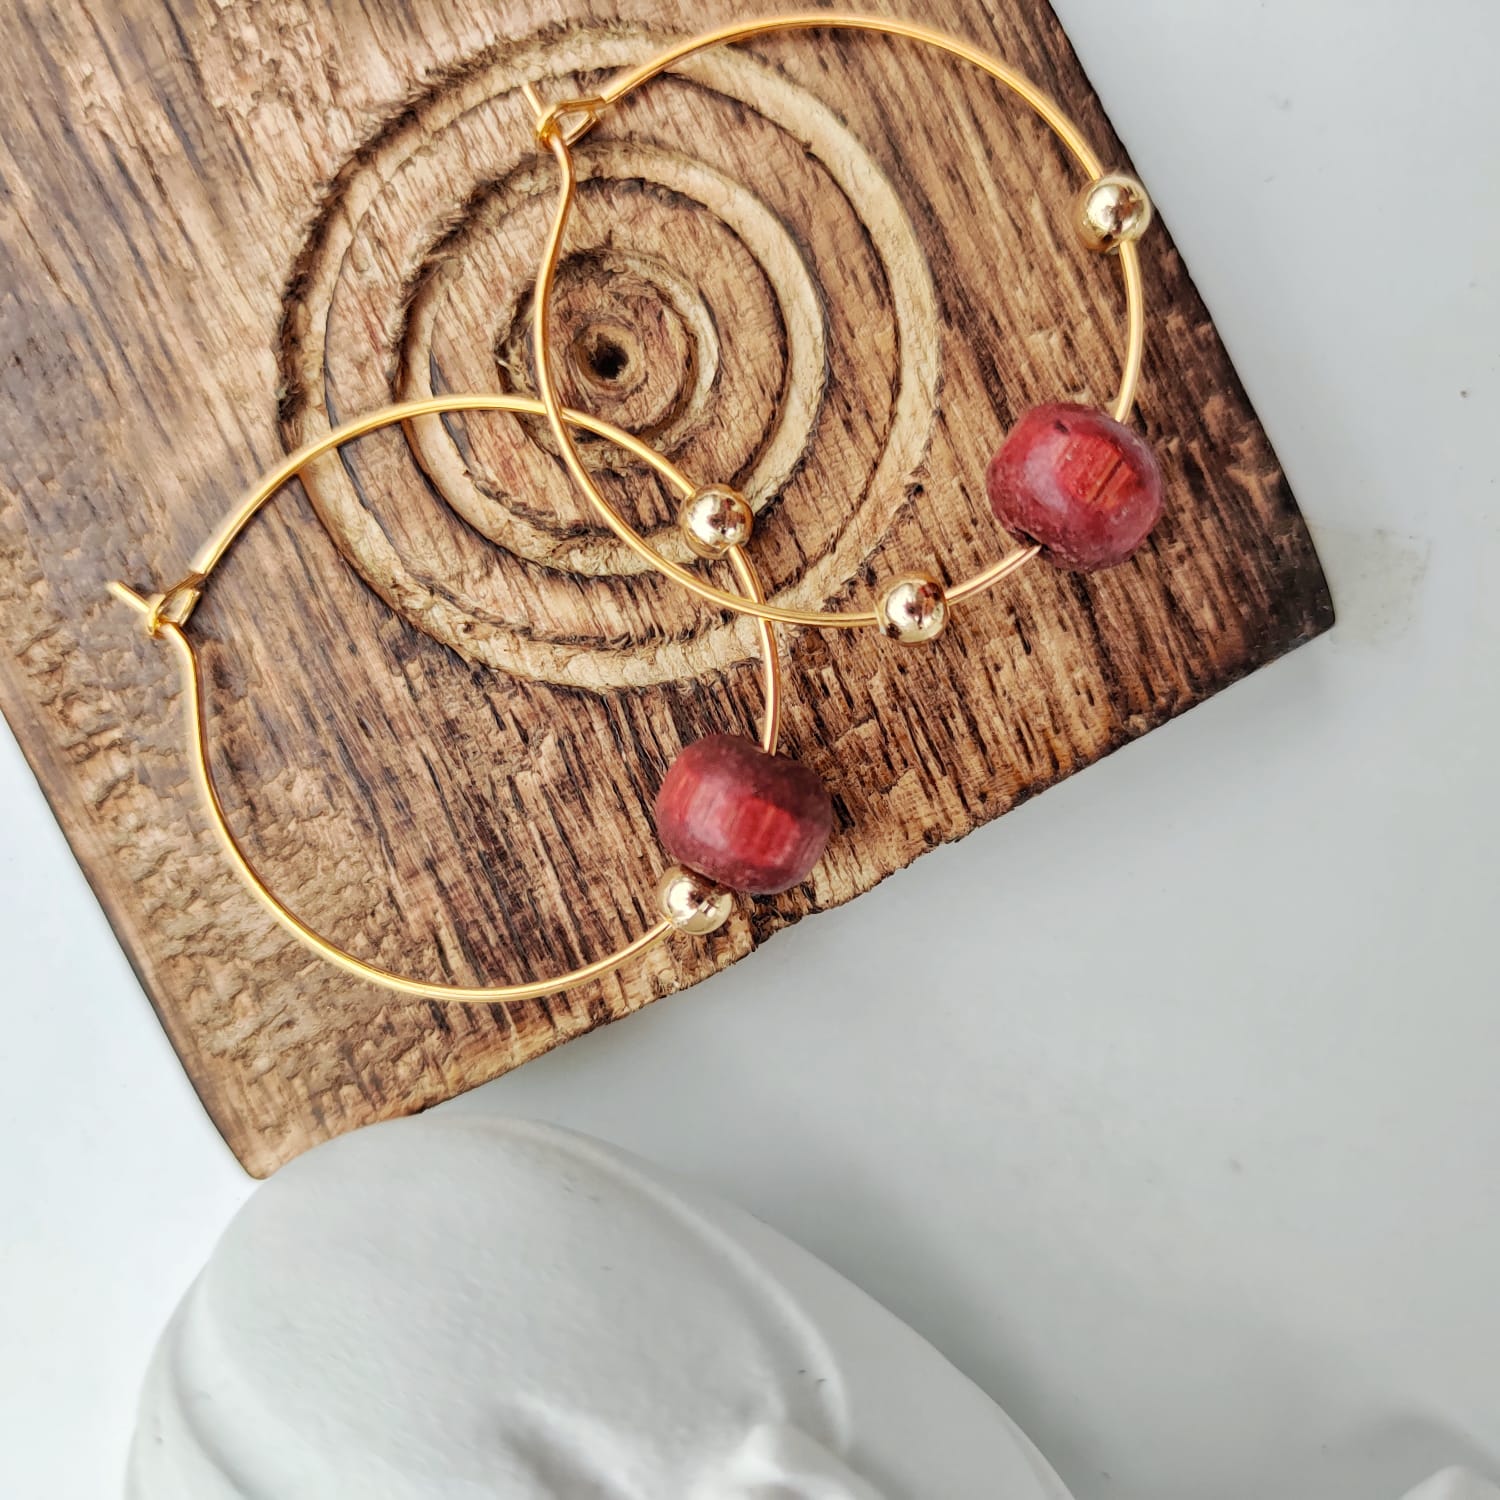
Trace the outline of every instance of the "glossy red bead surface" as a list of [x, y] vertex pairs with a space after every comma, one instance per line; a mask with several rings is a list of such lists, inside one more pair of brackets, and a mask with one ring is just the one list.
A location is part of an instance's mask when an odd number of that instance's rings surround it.
[[832, 804], [824, 783], [814, 772], [790, 757], [769, 754], [745, 737], [719, 734], [688, 745], [671, 764], [656, 799], [655, 812], [660, 841], [671, 858], [735, 891], [770, 895], [802, 882], [821, 856], [832, 828]]
[[1064, 568], [1087, 571], [1113, 566], [1129, 558], [1147, 538], [1162, 512], [1162, 483], [1159, 466], [1147, 442], [1135, 431], [1094, 408], [1073, 404], [1050, 404], [1026, 411], [990, 462], [985, 479], [992, 510], [1003, 526], [1020, 540], [1041, 544], [1045, 560]]

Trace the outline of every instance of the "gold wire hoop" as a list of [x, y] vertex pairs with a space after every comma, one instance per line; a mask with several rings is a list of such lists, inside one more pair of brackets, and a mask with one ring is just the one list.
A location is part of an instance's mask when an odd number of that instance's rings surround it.
[[[819, 29], [857, 30], [917, 41], [975, 65], [1020, 99], [1050, 128], [1092, 182], [1104, 176], [1105, 167], [1060, 105], [1019, 72], [959, 39], [902, 20], [836, 13], [811, 13], [736, 22], [683, 41], [637, 67], [623, 71], [596, 96], [543, 103], [529, 83], [522, 90], [536, 113], [536, 137], [556, 158], [560, 172], [559, 199], [535, 282], [533, 329], [537, 382], [550, 425], [572, 479], [613, 533], [651, 566], [702, 599], [737, 613], [784, 624], [833, 628], [857, 628], [879, 624], [875, 611], [820, 611], [799, 609], [731, 595], [657, 552], [610, 504], [580, 460], [554, 380], [550, 352], [550, 298], [578, 181], [570, 147], [595, 124], [604, 110], [688, 57], [717, 46], [780, 32]], [[1127, 310], [1126, 349], [1119, 390], [1110, 410], [1116, 421], [1125, 421], [1133, 408], [1142, 365], [1145, 336], [1144, 287], [1137, 246], [1128, 241], [1118, 246]], [[969, 578], [943, 590], [950, 605], [980, 594], [1039, 555], [1042, 549], [1034, 545], [1013, 550]]]
[[[466, 1003], [493, 1003], [537, 998], [609, 974], [659, 943], [676, 928], [665, 918], [611, 954], [550, 979], [495, 986], [460, 986], [414, 980], [360, 959], [316, 932], [277, 898], [241, 846], [229, 824], [213, 774], [209, 752], [201, 665], [185, 626], [210, 577], [251, 519], [290, 481], [318, 459], [371, 432], [429, 416], [468, 411], [544, 416], [547, 411], [540, 400], [519, 395], [461, 395], [436, 396], [388, 406], [349, 422], [297, 450], [271, 471], [218, 527], [181, 580], [156, 596], [146, 597], [120, 582], [110, 583], [110, 591], [141, 614], [152, 638], [167, 638], [177, 650], [186, 693], [190, 756], [215, 827], [237, 873], [272, 916], [303, 944], [346, 973], [407, 995]], [[648, 464], [686, 499], [696, 487], [675, 465], [632, 435], [599, 418], [566, 409], [563, 420], [614, 443]], [[774, 753], [779, 738], [782, 686], [774, 629], [768, 621], [759, 621], [764, 699], [759, 742], [766, 753]], [[758, 602], [764, 597], [758, 574], [743, 549], [732, 548], [726, 556], [745, 595]]]

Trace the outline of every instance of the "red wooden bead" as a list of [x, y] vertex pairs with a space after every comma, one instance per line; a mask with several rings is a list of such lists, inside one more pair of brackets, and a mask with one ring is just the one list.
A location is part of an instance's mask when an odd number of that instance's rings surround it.
[[717, 734], [688, 745], [672, 762], [656, 799], [655, 812], [661, 842], [671, 858], [733, 890], [754, 894], [777, 893], [801, 882], [821, 857], [832, 828], [832, 804], [824, 783], [814, 772], [790, 757], [765, 752], [759, 745], [741, 736]]
[[1138, 433], [1095, 408], [1059, 402], [1026, 411], [990, 462], [985, 479], [992, 510], [1003, 526], [1021, 540], [1041, 544], [1044, 557], [1056, 566], [1085, 571], [1113, 566], [1129, 558], [1144, 541], [1162, 514], [1162, 483], [1159, 467], [1149, 446]]

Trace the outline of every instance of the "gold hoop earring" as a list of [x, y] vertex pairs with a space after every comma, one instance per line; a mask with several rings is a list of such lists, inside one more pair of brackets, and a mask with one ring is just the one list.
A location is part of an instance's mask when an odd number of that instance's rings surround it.
[[[722, 926], [732, 912], [734, 891], [759, 894], [787, 888], [803, 879], [821, 855], [832, 825], [832, 805], [822, 781], [807, 767], [777, 752], [782, 700], [781, 671], [773, 622], [759, 621], [764, 701], [758, 740], [721, 734], [687, 745], [670, 766], [656, 804], [659, 829], [670, 856], [682, 862], [664, 873], [656, 891], [661, 920], [614, 952], [555, 977], [508, 985], [478, 986], [436, 984], [404, 976], [360, 959], [316, 931], [281, 902], [246, 854], [231, 828], [211, 769], [202, 667], [186, 627], [213, 573], [250, 521], [292, 480], [320, 458], [371, 432], [427, 416], [458, 412], [500, 412], [540, 416], [546, 411], [538, 399], [509, 395], [449, 395], [391, 405], [345, 424], [295, 452], [263, 478], [216, 530], [181, 580], [150, 598], [121, 583], [110, 584], [112, 593], [139, 613], [150, 636], [175, 646], [185, 685], [192, 766], [214, 826], [237, 873], [270, 914], [295, 938], [328, 962], [354, 976], [406, 995], [466, 1003], [500, 1003], [534, 998], [602, 977], [653, 948], [674, 931], [705, 935]], [[650, 466], [687, 501], [697, 492], [692, 482], [668, 460], [628, 433], [586, 414], [565, 411], [563, 421], [611, 441]], [[764, 595], [755, 566], [741, 547], [728, 543], [722, 550], [746, 599], [758, 603]]]
[[[813, 13], [730, 24], [674, 45], [647, 62], [619, 74], [596, 96], [544, 103], [528, 84], [524, 91], [536, 114], [536, 139], [555, 156], [560, 174], [557, 208], [538, 271], [532, 308], [536, 375], [548, 420], [573, 482], [616, 536], [657, 570], [706, 601], [727, 610], [782, 624], [848, 629], [870, 626], [907, 645], [932, 640], [945, 626], [951, 608], [987, 590], [1035, 558], [1084, 572], [1121, 563], [1142, 544], [1162, 512], [1162, 478], [1149, 446], [1125, 421], [1133, 409], [1145, 345], [1144, 290], [1137, 241], [1153, 215], [1145, 189], [1132, 178], [1107, 172], [1076, 125], [1047, 94], [1013, 68], [958, 39], [903, 21], [867, 16]], [[1074, 206], [1074, 225], [1087, 249], [1119, 256], [1127, 308], [1126, 346], [1119, 388], [1109, 412], [1065, 402], [1042, 406], [1024, 414], [987, 466], [986, 485], [996, 518], [1022, 545], [958, 584], [946, 586], [930, 572], [900, 575], [881, 585], [873, 608], [853, 611], [804, 609], [733, 595], [659, 553], [612, 507], [583, 463], [566, 421], [551, 360], [549, 300], [578, 181], [570, 147], [611, 107], [678, 63], [707, 49], [771, 34], [818, 29], [856, 30], [912, 40], [952, 55], [978, 68], [1026, 104], [1054, 133], [1089, 179]], [[737, 533], [748, 539], [751, 507], [726, 486], [717, 486], [719, 511], [733, 511]], [[692, 546], [704, 523], [699, 506], [681, 510], [680, 523]]]

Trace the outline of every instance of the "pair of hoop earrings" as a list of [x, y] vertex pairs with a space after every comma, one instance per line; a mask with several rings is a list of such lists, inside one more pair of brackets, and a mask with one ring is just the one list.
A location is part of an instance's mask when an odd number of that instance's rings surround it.
[[[1136, 242], [1151, 220], [1150, 200], [1135, 179], [1107, 172], [1072, 121], [1026, 77], [966, 43], [906, 22], [872, 17], [810, 14], [732, 24], [681, 43], [617, 77], [598, 95], [545, 104], [527, 84], [538, 144], [554, 156], [560, 173], [558, 203], [537, 275], [533, 331], [539, 398], [485, 394], [440, 396], [388, 406], [336, 428], [283, 460], [224, 520], [178, 583], [149, 598], [118, 582], [110, 590], [139, 613], [150, 636], [174, 645], [184, 678], [192, 764], [212, 820], [236, 871], [275, 919], [307, 947], [346, 972], [406, 995], [477, 1004], [538, 998], [608, 974], [677, 933], [710, 934], [728, 921], [736, 894], [770, 894], [798, 885], [820, 860], [833, 823], [829, 792], [812, 770], [777, 752], [782, 685], [775, 627], [873, 628], [904, 646], [927, 642], [942, 632], [950, 612], [1035, 559], [1084, 572], [1121, 563], [1142, 544], [1162, 511], [1162, 483], [1154, 455], [1126, 420], [1134, 406], [1144, 347], [1144, 295]], [[932, 573], [907, 573], [886, 581], [869, 610], [821, 612], [770, 602], [749, 553], [754, 513], [745, 498], [727, 484], [697, 484], [639, 438], [586, 413], [565, 408], [558, 394], [550, 348], [550, 297], [577, 185], [571, 148], [607, 110], [677, 64], [709, 48], [779, 32], [812, 29], [868, 31], [919, 42], [974, 65], [1023, 102], [1053, 131], [1087, 178], [1073, 208], [1075, 228], [1087, 249], [1119, 256], [1127, 302], [1126, 350], [1118, 393], [1109, 412], [1069, 403], [1040, 406], [1023, 415], [987, 464], [985, 482], [992, 509], [1003, 530], [1019, 543], [969, 579], [947, 587]], [[362, 960], [315, 931], [280, 901], [238, 842], [228, 822], [210, 762], [202, 669], [186, 625], [212, 574], [257, 512], [317, 460], [376, 430], [433, 415], [484, 411], [546, 417], [571, 478], [609, 529], [654, 568], [712, 605], [757, 619], [765, 702], [758, 739], [721, 734], [690, 744], [673, 760], [656, 799], [657, 832], [673, 864], [658, 882], [659, 921], [613, 953], [554, 977], [509, 985], [455, 986], [416, 980]], [[653, 470], [680, 496], [679, 525], [692, 552], [703, 561], [728, 563], [735, 592], [660, 555], [613, 509], [579, 457], [577, 430], [608, 440]]]

